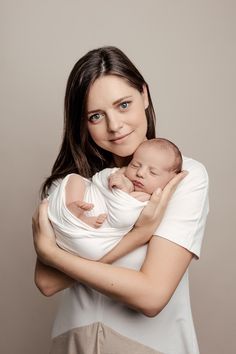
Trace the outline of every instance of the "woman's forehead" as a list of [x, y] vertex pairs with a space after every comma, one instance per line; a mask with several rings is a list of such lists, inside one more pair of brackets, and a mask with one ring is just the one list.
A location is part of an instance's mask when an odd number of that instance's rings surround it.
[[92, 110], [96, 110], [100, 108], [99, 106], [103, 104], [110, 104], [108, 105], [115, 104], [119, 100], [124, 97], [128, 97], [136, 95], [139, 92], [135, 88], [129, 85], [127, 81], [123, 78], [119, 77], [115, 75], [107, 75], [99, 78], [95, 80], [95, 81], [91, 86], [88, 94], [87, 101], [87, 109], [88, 111]]

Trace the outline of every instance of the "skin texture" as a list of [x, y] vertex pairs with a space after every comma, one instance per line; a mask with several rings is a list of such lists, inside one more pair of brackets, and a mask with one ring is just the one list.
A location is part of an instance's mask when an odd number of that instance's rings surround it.
[[[103, 293], [124, 303], [148, 316], [154, 316], [159, 313], [168, 302], [187, 268], [193, 256], [188, 250], [166, 239], [156, 236], [151, 238], [145, 260], [141, 269], [137, 271], [118, 267], [100, 262], [96, 262], [84, 259], [68, 253], [56, 245], [54, 232], [47, 217], [47, 202], [43, 201], [40, 205], [33, 218], [33, 232], [35, 249], [40, 260], [37, 262], [35, 274], [36, 284], [42, 293], [49, 296], [73, 284], [74, 280], [82, 282]], [[143, 94], [128, 85], [123, 79], [111, 75], [97, 79], [90, 90], [88, 102], [88, 111], [97, 109], [103, 113], [94, 118], [97, 122], [91, 121], [91, 114], [88, 115], [88, 128], [91, 136], [98, 145], [112, 152], [114, 155], [117, 166], [121, 166], [125, 164], [127, 156], [132, 155], [140, 143], [145, 140], [146, 126], [145, 109], [148, 103], [146, 99], [145, 88]], [[147, 205], [143, 210], [133, 229], [129, 233], [132, 237], [137, 238], [141, 237], [149, 239], [160, 222], [170, 198], [174, 192], [179, 182], [185, 177], [187, 173], [183, 172], [176, 176], [169, 182], [161, 193], [153, 193]], [[133, 102], [126, 111], [121, 113], [121, 106], [114, 104], [114, 101], [132, 93]], [[115, 139], [125, 134], [130, 135], [117, 141]], [[52, 268], [56, 269], [53, 274]], [[126, 103], [122, 107], [127, 107]]]

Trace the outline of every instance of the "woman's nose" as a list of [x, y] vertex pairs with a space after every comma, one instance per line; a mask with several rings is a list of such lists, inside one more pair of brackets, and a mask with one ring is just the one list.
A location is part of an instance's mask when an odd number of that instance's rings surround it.
[[108, 130], [111, 132], [116, 132], [120, 131], [123, 126], [123, 122], [121, 118], [116, 115], [112, 115], [112, 116], [110, 115], [107, 120], [108, 121], [107, 126], [108, 124]]

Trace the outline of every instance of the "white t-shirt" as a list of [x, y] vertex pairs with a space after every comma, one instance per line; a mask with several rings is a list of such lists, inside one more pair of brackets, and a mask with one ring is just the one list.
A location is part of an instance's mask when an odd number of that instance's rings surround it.
[[[167, 305], [157, 316], [150, 318], [140, 313], [130, 309], [122, 303], [112, 299], [82, 284], [78, 283], [71, 288], [63, 291], [61, 301], [52, 331], [52, 337], [55, 337], [74, 328], [100, 322], [127, 337], [163, 353], [168, 354], [198, 354], [199, 351], [192, 317], [189, 294], [188, 269], [184, 275]], [[208, 178], [207, 173], [203, 165], [192, 159], [183, 157], [183, 169], [189, 171], [188, 175], [181, 181], [169, 203], [163, 219], [155, 234], [178, 244], [194, 253], [195, 259], [199, 258], [206, 219], [208, 212]], [[124, 267], [139, 270], [145, 258], [147, 246], [144, 245], [118, 260], [113, 264]]]

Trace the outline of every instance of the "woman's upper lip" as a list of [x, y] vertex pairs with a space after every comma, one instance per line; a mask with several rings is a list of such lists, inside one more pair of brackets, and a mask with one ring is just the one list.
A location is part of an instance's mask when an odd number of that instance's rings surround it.
[[110, 139], [110, 141], [114, 141], [119, 140], [131, 134], [133, 132], [129, 132], [129, 133], [115, 137], [115, 138]]

